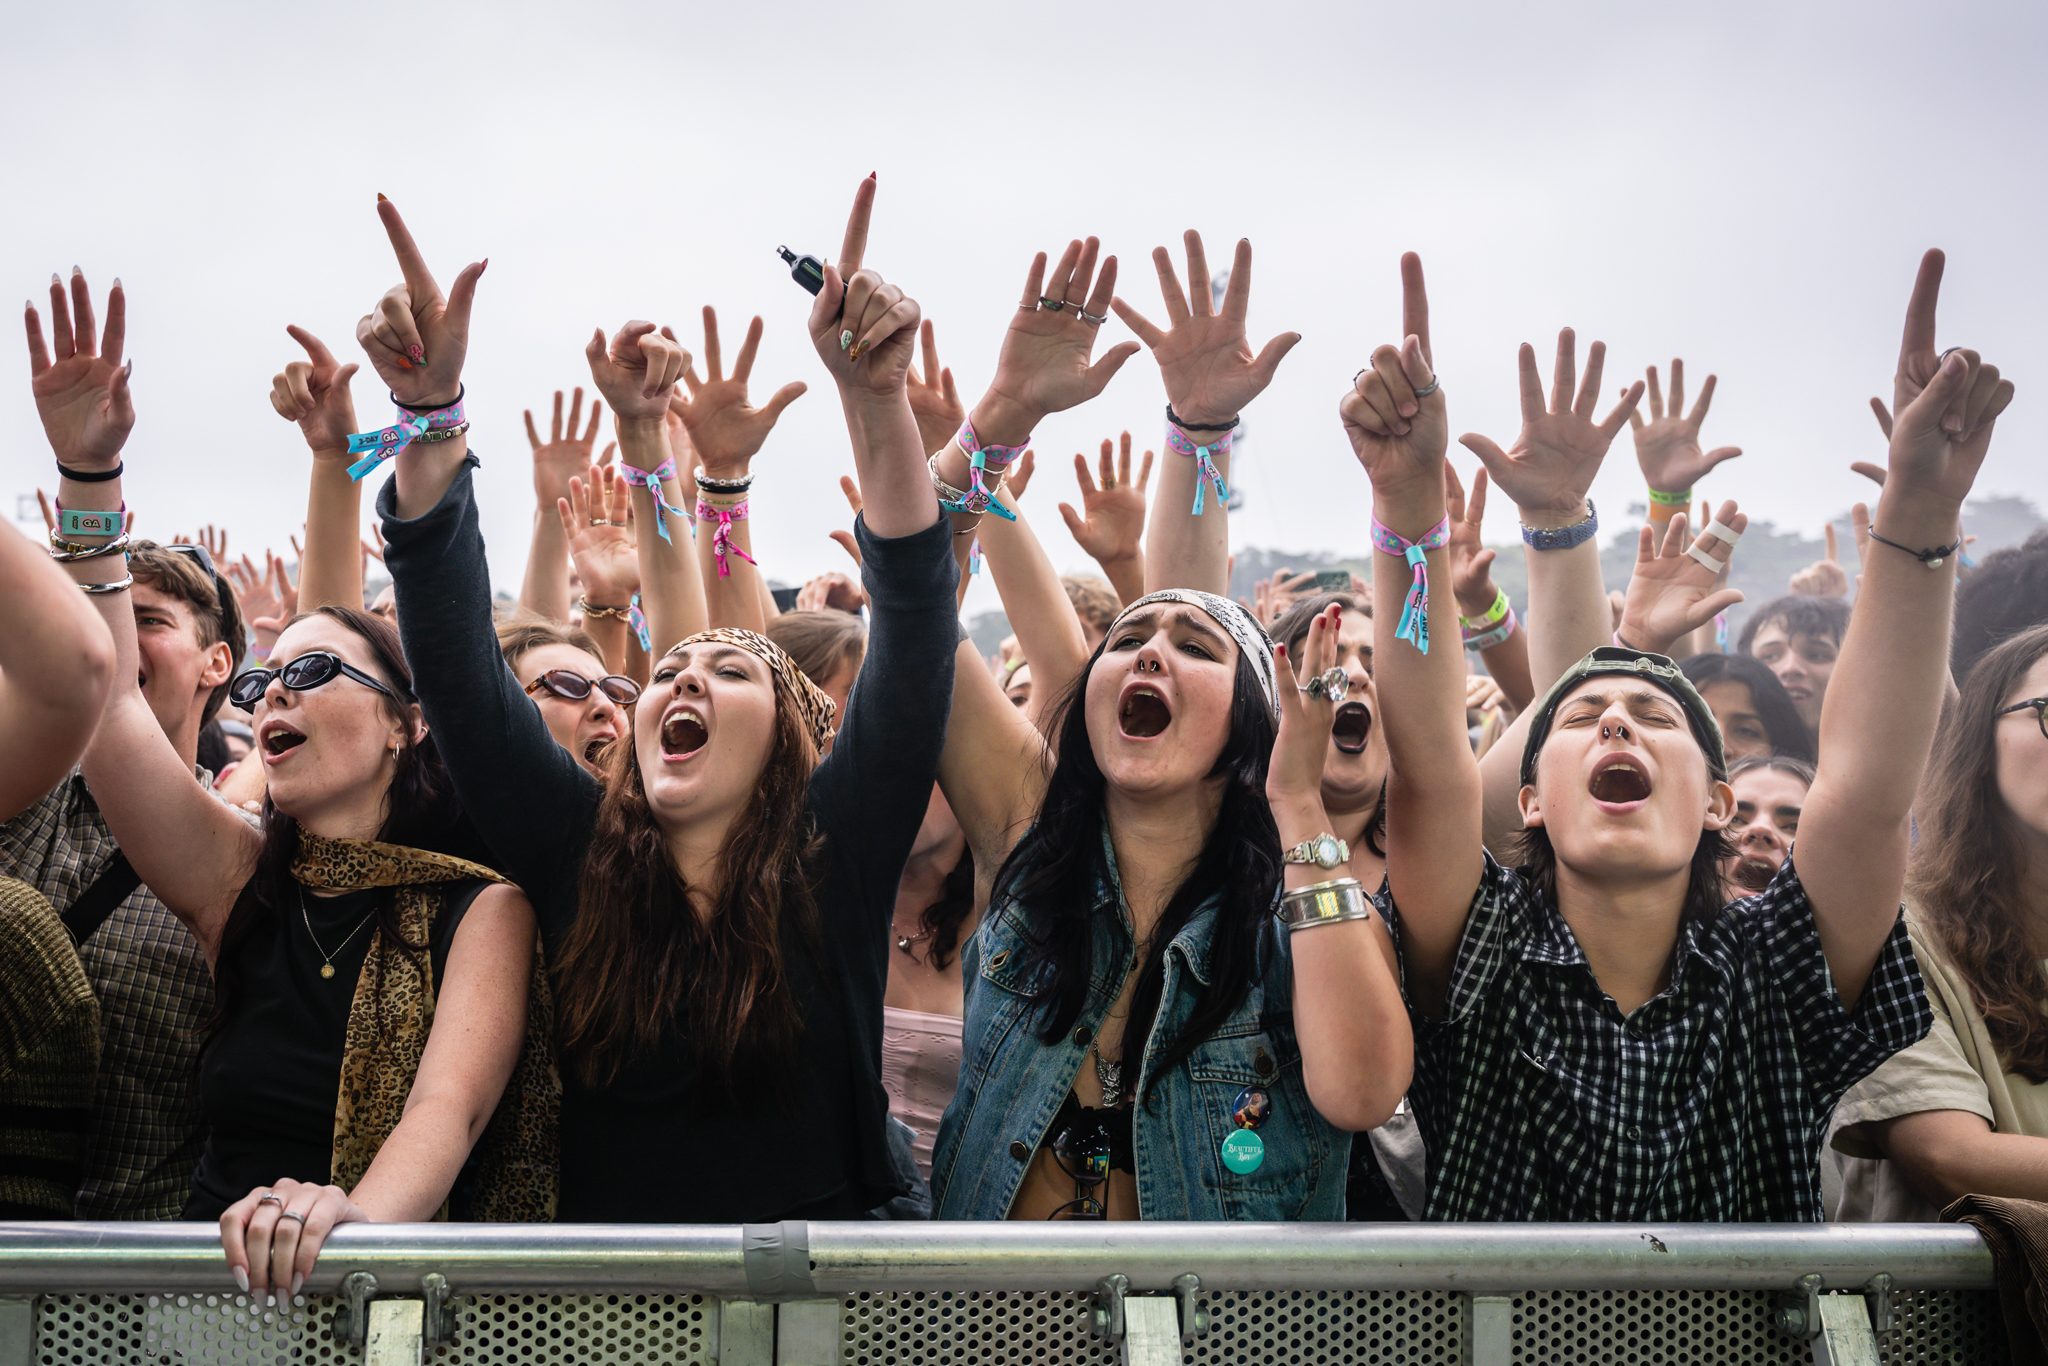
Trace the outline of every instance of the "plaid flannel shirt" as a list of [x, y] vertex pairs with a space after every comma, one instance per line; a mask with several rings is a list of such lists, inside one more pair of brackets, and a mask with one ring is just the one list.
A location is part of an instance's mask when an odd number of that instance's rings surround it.
[[[1425, 1219], [1486, 1221], [1821, 1221], [1818, 1152], [1834, 1104], [1850, 1086], [1929, 1030], [1931, 1015], [1903, 921], [1896, 924], [1852, 1013], [1836, 994], [1807, 896], [1789, 857], [1768, 889], [1680, 932], [1670, 986], [1626, 1018], [1599, 985], [1565, 919], [1521, 874], [1488, 858], [1460, 944], [1442, 1021], [1411, 1010], [1418, 1045], [1410, 1097], [1427, 1145], [1429, 1187]], [[1395, 910], [1383, 887], [1381, 910]]]
[[[216, 1006], [211, 975], [196, 939], [146, 886], [137, 886], [80, 949], [80, 959], [100, 1002], [102, 1048], [75, 1217], [94, 1220], [177, 1219], [187, 1199], [206, 1136], [197, 1091], [198, 1058], [205, 1024]], [[0, 826], [0, 870], [34, 885], [61, 914], [106, 870], [118, 847], [81, 774], [75, 773], [37, 803]], [[211, 777], [200, 769], [200, 781], [211, 787]]]

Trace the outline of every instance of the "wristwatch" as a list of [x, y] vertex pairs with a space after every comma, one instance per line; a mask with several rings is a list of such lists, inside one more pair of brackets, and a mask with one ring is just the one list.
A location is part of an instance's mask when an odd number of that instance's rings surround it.
[[1351, 853], [1347, 843], [1331, 834], [1321, 834], [1286, 851], [1283, 857], [1283, 864], [1312, 864], [1324, 869], [1331, 869], [1348, 862]]

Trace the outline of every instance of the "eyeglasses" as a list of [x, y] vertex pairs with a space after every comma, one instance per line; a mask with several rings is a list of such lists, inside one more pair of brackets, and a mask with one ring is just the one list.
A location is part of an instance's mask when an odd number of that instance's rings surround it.
[[396, 694], [386, 685], [374, 677], [350, 665], [331, 652], [313, 651], [302, 655], [277, 668], [252, 668], [235, 677], [230, 688], [230, 697], [239, 707], [250, 708], [263, 696], [273, 678], [280, 678], [288, 689], [302, 691], [319, 687], [344, 675], [396, 701]]
[[1053, 1142], [1052, 1151], [1058, 1165], [1075, 1183], [1076, 1198], [1056, 1208], [1047, 1218], [1055, 1220], [1107, 1220], [1106, 1205], [1096, 1193], [1108, 1179], [1111, 1160], [1110, 1138], [1098, 1123], [1081, 1123], [1063, 1130]]
[[2038, 697], [2013, 704], [1999, 709], [1994, 715], [2001, 717], [2006, 714], [2030, 708], [2035, 710], [2044, 738], [2048, 738], [2048, 697]]
[[531, 696], [544, 689], [554, 695], [579, 702], [588, 698], [594, 685], [612, 701], [622, 706], [634, 704], [641, 694], [641, 686], [632, 679], [618, 675], [606, 675], [594, 681], [569, 669], [555, 669], [544, 672], [525, 687], [525, 692]]

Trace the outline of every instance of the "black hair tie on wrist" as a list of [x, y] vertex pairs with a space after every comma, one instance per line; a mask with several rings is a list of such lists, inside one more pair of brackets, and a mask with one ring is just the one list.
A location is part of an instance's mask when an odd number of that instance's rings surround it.
[[60, 462], [58, 467], [62, 478], [68, 478], [76, 482], [91, 483], [109, 482], [123, 477], [124, 464], [118, 463], [111, 471], [97, 472], [82, 472], [63, 466]]
[[1166, 409], [1167, 421], [1187, 431], [1221, 432], [1234, 430], [1241, 419], [1235, 417], [1228, 422], [1220, 424], [1195, 424], [1182, 419], [1174, 412], [1169, 402]]
[[466, 386], [459, 384], [456, 398], [447, 402], [441, 403], [417, 405], [409, 404], [397, 399], [395, 394], [388, 395], [395, 406], [410, 412], [434, 412], [462, 403], [466, 395]]
[[1873, 526], [1869, 533], [1871, 540], [1898, 550], [1912, 557], [1929, 569], [1937, 568], [1963, 547], [1960, 536], [1953, 544], [1916, 550], [1880, 535]]

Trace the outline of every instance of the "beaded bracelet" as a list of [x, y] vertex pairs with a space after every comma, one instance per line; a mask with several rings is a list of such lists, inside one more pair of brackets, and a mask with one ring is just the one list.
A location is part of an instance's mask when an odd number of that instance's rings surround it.
[[1593, 502], [1589, 497], [1586, 501], [1588, 516], [1583, 520], [1570, 526], [1559, 528], [1534, 528], [1522, 523], [1521, 535], [1526, 545], [1535, 550], [1570, 550], [1597, 535], [1599, 523]]
[[755, 477], [752, 473], [736, 478], [727, 479], [708, 476], [700, 469], [694, 472], [694, 480], [699, 491], [718, 493], [746, 493], [751, 489]]

